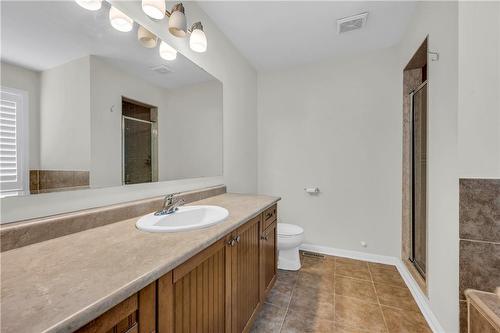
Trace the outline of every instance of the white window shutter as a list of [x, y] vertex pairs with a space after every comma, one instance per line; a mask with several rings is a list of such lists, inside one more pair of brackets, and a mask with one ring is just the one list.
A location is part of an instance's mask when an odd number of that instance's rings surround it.
[[0, 192], [2, 196], [17, 195], [25, 193], [27, 189], [28, 178], [26, 161], [27, 157], [27, 134], [25, 130], [27, 94], [23, 92], [8, 88], [0, 87]]

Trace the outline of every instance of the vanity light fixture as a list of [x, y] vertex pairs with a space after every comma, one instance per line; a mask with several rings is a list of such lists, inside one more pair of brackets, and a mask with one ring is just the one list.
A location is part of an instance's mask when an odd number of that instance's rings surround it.
[[163, 41], [162, 40], [160, 44], [159, 51], [160, 57], [168, 61], [171, 61], [176, 59], [177, 54], [177, 50], [176, 50], [165, 42]]
[[203, 30], [203, 26], [202, 26], [201, 22], [197, 22], [192, 25], [192, 26], [190, 30], [190, 34], [189, 45], [191, 49], [192, 50], [196, 52], [201, 53], [205, 52], [207, 48], [207, 41], [206, 36]]
[[152, 48], [156, 47], [158, 38], [151, 32], [142, 26], [139, 26], [137, 34], [138, 34], [138, 39], [141, 45], [145, 47], [146, 48]]
[[112, 26], [112, 27], [121, 32], [128, 32], [132, 30], [134, 21], [129, 17], [121, 11], [112, 6], [110, 9], [109, 14], [109, 19]]
[[151, 18], [156, 20], [160, 20], [164, 18], [166, 11], [166, 7], [165, 0], [142, 0], [142, 10]]
[[177, 3], [179, 4], [174, 5], [171, 12], [166, 11], [166, 14], [169, 18], [168, 24], [169, 26], [169, 32], [174, 36], [182, 38], [186, 36], [187, 32], [187, 24], [184, 7], [182, 3]]
[[77, 4], [84, 8], [88, 10], [95, 11], [96, 11], [100, 9], [102, 5], [102, 0], [75, 0]]

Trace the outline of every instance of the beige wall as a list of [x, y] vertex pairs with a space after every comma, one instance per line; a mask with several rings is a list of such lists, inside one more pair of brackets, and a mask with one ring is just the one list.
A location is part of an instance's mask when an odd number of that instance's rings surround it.
[[90, 60], [87, 56], [41, 72], [40, 92], [40, 168], [47, 170], [75, 170], [88, 171], [90, 167]]
[[458, 332], [458, 159], [458, 132], [457, 128], [458, 88], [458, 4], [454, 2], [418, 2], [415, 14], [399, 46], [400, 59], [399, 70], [401, 74], [404, 68], [427, 35], [429, 51], [440, 52], [440, 61], [428, 61], [428, 197], [428, 264], [427, 269], [428, 301], [431, 308], [445, 332]]
[[167, 113], [159, 113], [159, 174], [159, 180], [170, 180], [208, 176], [222, 176], [223, 170], [223, 108], [222, 101], [223, 97], [222, 84], [215, 80], [169, 90], [167, 100]]
[[459, 47], [458, 51], [459, 67], [459, 97], [458, 136], [459, 150], [460, 176], [464, 178], [480, 177], [491, 178], [500, 178], [500, 2], [463, 1], [459, 3]]
[[[401, 226], [401, 105], [400, 98], [402, 89], [396, 49], [390, 48], [357, 56], [330, 59], [316, 64], [297, 67], [288, 70], [259, 73], [258, 92], [259, 192], [283, 197], [280, 203], [280, 218], [282, 222], [297, 224], [305, 228], [305, 243], [399, 257]], [[310, 195], [304, 192], [303, 188], [317, 186], [321, 191], [319, 195]], [[362, 241], [368, 243], [366, 248], [361, 245]]]

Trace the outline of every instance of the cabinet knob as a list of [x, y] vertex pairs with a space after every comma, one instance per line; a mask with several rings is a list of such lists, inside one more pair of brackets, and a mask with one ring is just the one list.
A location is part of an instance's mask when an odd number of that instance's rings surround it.
[[234, 238], [232, 239], [229, 241], [228, 240], [228, 245], [232, 247], [234, 246], [236, 242]]
[[241, 243], [240, 242], [241, 237], [238, 235], [235, 240], [236, 240], [237, 243]]

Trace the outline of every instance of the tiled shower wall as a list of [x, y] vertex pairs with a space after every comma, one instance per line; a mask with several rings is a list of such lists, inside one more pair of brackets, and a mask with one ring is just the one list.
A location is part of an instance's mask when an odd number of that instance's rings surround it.
[[460, 247], [459, 287], [460, 307], [460, 324], [461, 332], [467, 332], [467, 308], [464, 291], [469, 288], [492, 292], [500, 285], [500, 179], [460, 179], [460, 205], [459, 209]]

